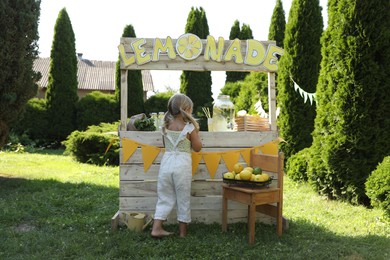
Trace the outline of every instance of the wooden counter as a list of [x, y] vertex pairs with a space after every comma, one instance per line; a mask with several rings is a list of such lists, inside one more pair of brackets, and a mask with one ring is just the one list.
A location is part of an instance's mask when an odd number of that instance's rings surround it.
[[[120, 180], [119, 203], [119, 210], [116, 216], [121, 212], [141, 212], [153, 215], [157, 200], [157, 178], [161, 160], [163, 153], [159, 154], [147, 172], [144, 172], [141, 148], [137, 148], [133, 155], [126, 161], [123, 161], [122, 151], [120, 154]], [[192, 220], [197, 222], [210, 223], [221, 223], [222, 203], [222, 174], [228, 171], [222, 159], [213, 180], [209, 174], [207, 168], [202, 159], [193, 178], [192, 186], [191, 199]], [[278, 138], [277, 131], [267, 131], [265, 132], [200, 132], [200, 136], [203, 144], [202, 152], [209, 152], [234, 150], [262, 145]], [[162, 147], [162, 138], [161, 133], [156, 132], [120, 131], [120, 137], [122, 141], [124, 137], [139, 143]], [[247, 213], [247, 206], [238, 203], [230, 202], [229, 207], [229, 223], [241, 221], [246, 221]], [[258, 213], [258, 217], [263, 222], [269, 223], [275, 221], [264, 215]], [[172, 212], [168, 220], [169, 223], [176, 223], [176, 212]], [[246, 163], [240, 155], [240, 162]]]

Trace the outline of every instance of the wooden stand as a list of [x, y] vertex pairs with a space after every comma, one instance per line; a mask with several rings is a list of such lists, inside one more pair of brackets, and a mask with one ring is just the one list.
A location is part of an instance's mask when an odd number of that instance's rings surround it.
[[[259, 166], [277, 174], [277, 186], [275, 187], [253, 188], [232, 186], [225, 184], [222, 185], [222, 231], [227, 232], [227, 222], [228, 200], [236, 201], [244, 204], [248, 206], [248, 215], [247, 219], [248, 227], [248, 240], [249, 244], [253, 244], [254, 240], [256, 217], [256, 211], [276, 218], [276, 227], [278, 236], [282, 236], [283, 224], [282, 212], [283, 196], [283, 154], [280, 153], [279, 156], [256, 155], [254, 154], [251, 155], [251, 161], [252, 167]], [[276, 203], [276, 205], [269, 204], [271, 203]], [[286, 225], [287, 228], [287, 221], [285, 221]]]

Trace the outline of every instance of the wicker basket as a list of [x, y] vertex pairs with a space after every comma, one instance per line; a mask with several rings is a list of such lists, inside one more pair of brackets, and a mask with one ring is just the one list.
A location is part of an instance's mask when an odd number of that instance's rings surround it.
[[246, 115], [244, 116], [239, 116], [235, 118], [236, 128], [237, 131], [251, 131], [255, 132], [264, 131], [268, 131], [270, 130], [269, 119], [267, 118], [262, 118], [259, 116], [254, 116]]

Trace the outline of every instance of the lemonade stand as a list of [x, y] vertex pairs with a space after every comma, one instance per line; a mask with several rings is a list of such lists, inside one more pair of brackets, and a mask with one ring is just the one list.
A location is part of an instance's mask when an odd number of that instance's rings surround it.
[[[250, 151], [257, 149], [264, 153], [276, 151], [274, 143], [278, 138], [276, 122], [275, 85], [275, 72], [277, 68], [277, 55], [283, 55], [283, 50], [275, 45], [273, 41], [241, 40], [225, 40], [221, 37], [215, 39], [212, 35], [203, 40], [192, 34], [184, 34], [174, 40], [169, 36], [164, 39], [122, 38], [118, 47], [121, 59], [121, 122], [119, 133], [121, 146], [120, 151], [120, 171], [119, 210], [112, 218], [112, 228], [117, 229], [119, 218], [123, 212], [141, 212], [148, 215], [154, 214], [157, 197], [157, 177], [163, 152], [163, 143], [161, 133], [157, 132], [148, 132], [128, 131], [126, 126], [128, 121], [127, 108], [128, 101], [127, 86], [127, 70], [178, 70], [201, 71], [263, 71], [268, 72], [269, 114], [269, 127], [263, 131], [252, 132], [248, 131], [200, 132], [203, 147], [201, 152], [192, 154], [193, 164], [193, 178], [191, 196], [191, 208], [193, 221], [208, 223], [221, 223], [222, 201], [221, 197], [222, 174], [232, 168], [236, 162], [248, 163]], [[229, 222], [244, 221], [248, 213], [244, 205], [232, 203], [229, 207]], [[271, 218], [258, 213], [257, 220], [268, 223], [272, 222]], [[168, 217], [168, 222], [176, 221], [176, 216]]]

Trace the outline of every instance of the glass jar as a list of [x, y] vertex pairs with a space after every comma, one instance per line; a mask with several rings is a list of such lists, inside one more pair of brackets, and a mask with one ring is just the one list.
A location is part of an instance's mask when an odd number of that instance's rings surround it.
[[158, 123], [160, 128], [164, 126], [164, 119], [165, 113], [163, 112], [159, 112], [158, 115]]
[[150, 114], [150, 115], [154, 122], [154, 125], [156, 129], [154, 130], [157, 131], [158, 131], [159, 126], [158, 122], [158, 118], [157, 113], [153, 112]]
[[230, 99], [230, 96], [226, 95], [220, 95], [214, 103], [213, 110], [212, 122], [213, 128], [212, 126], [213, 131], [217, 132], [220, 131], [233, 131], [234, 123], [234, 106]]

